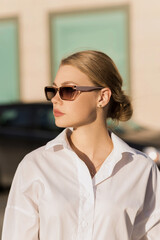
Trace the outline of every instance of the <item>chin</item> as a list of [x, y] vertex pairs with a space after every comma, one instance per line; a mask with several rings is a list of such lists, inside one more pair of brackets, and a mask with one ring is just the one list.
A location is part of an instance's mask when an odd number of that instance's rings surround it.
[[58, 121], [55, 121], [55, 125], [60, 128], [65, 128], [69, 127], [76, 128], [81, 126], [85, 124], [80, 124], [79, 122], [75, 123], [77, 122], [69, 122], [63, 121], [65, 122], [60, 121], [62, 122]]
[[89, 116], [85, 116], [82, 118], [78, 118], [74, 117], [70, 118], [65, 118], [64, 120], [63, 116], [61, 119], [61, 117], [59, 118], [55, 118], [55, 124], [56, 126], [61, 128], [65, 128], [69, 127], [76, 128], [80, 127], [85, 126], [94, 122], [95, 119], [91, 118], [93, 119], [89, 118]]
[[55, 125], [58, 127], [63, 128], [72, 127], [72, 124], [70, 123], [65, 122], [67, 121], [56, 121], [55, 119]]

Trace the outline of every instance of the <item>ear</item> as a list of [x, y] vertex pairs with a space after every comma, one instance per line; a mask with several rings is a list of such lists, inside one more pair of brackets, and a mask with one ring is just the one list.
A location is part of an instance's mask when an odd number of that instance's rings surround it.
[[99, 96], [98, 97], [97, 106], [100, 107], [98, 106], [104, 107], [109, 103], [111, 96], [111, 90], [108, 88], [103, 88], [100, 92]]

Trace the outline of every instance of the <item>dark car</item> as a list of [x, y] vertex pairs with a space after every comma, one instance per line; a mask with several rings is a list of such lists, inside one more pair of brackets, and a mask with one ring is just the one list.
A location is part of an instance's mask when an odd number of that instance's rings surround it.
[[64, 128], [59, 128], [55, 125], [53, 113], [53, 108], [51, 103], [19, 103], [15, 104], [1, 105], [0, 108], [0, 186], [5, 187], [10, 186], [15, 172], [17, 167], [19, 163], [26, 154], [35, 149], [45, 144], [49, 141], [57, 136]]
[[[22, 103], [3, 105], [0, 106], [0, 187], [3, 188], [10, 186], [15, 172], [18, 165], [25, 155], [35, 149], [46, 144], [50, 140], [55, 138], [64, 128], [59, 128], [55, 125], [53, 113], [53, 108], [51, 103], [47, 102], [48, 103]], [[151, 146], [154, 150], [158, 151], [158, 146], [160, 146], [158, 137], [155, 139], [148, 136], [147, 138], [143, 135], [144, 129], [140, 127], [130, 127], [126, 128], [128, 123], [125, 123], [124, 127], [120, 125], [117, 127], [109, 125], [114, 132], [118, 135], [131, 146], [138, 149], [142, 151]], [[153, 149], [151, 149], [152, 154], [153, 153]]]

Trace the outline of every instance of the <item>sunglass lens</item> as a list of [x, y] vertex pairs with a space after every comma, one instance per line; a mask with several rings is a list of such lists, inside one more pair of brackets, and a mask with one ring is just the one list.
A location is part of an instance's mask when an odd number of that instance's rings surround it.
[[74, 100], [75, 96], [77, 95], [77, 91], [71, 87], [61, 87], [60, 90], [60, 95], [63, 100]]
[[52, 88], [47, 88], [46, 86], [45, 91], [45, 92], [47, 100], [51, 101], [50, 100], [56, 95], [56, 89]]

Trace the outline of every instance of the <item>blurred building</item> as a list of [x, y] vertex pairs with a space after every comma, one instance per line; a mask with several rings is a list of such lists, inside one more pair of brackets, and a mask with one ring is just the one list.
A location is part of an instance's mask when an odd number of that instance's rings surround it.
[[131, 95], [134, 108], [134, 121], [141, 125], [151, 127], [156, 129], [160, 128], [160, 113], [159, 109], [160, 97], [160, 62], [159, 58], [160, 54], [160, 1], [130, 0], [83, 0], [79, 1], [67, 0], [37, 0], [33, 1], [29, 0], [0, 0], [0, 103], [5, 103], [18, 101], [27, 102], [34, 102], [45, 101], [43, 89], [45, 85], [50, 85], [53, 81], [61, 58], [73, 52], [86, 49], [96, 49], [106, 52], [116, 63], [124, 80], [124, 88]]

